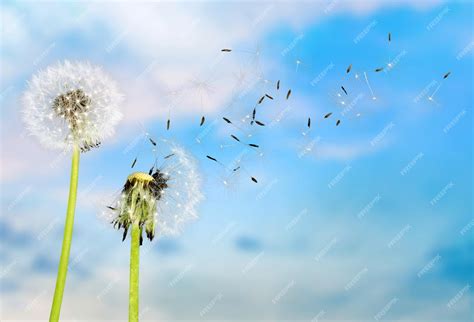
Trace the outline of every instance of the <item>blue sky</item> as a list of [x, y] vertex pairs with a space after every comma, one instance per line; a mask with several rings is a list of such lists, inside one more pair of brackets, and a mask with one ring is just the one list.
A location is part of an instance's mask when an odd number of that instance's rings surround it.
[[[87, 60], [102, 66], [117, 80], [126, 98], [123, 108], [125, 117], [113, 138], [98, 149], [82, 155], [74, 241], [62, 315], [67, 320], [118, 320], [126, 318], [128, 281], [128, 243], [120, 243], [121, 234], [100, 217], [101, 207], [110, 195], [120, 189], [136, 155], [148, 149], [141, 143], [144, 129], [156, 137], [171, 139], [188, 148], [199, 162], [205, 198], [199, 209], [200, 218], [174, 238], [163, 238], [142, 247], [141, 268], [141, 314], [142, 320], [185, 321], [337, 320], [472, 321], [473, 249], [472, 165], [473, 7], [468, 2], [420, 1], [329, 1], [309, 3], [210, 3], [16, 2], [8, 1], [1, 4], [1, 158], [0, 287], [2, 320], [47, 319], [53, 291], [67, 197], [70, 156], [43, 149], [23, 128], [20, 118], [20, 97], [31, 74], [59, 60]], [[276, 98], [259, 106], [257, 117], [266, 123], [265, 127], [250, 126], [245, 118], [263, 93], [269, 92]], [[231, 168], [238, 158], [243, 171], [232, 174], [204, 158], [210, 153]], [[257, 152], [231, 140], [231, 133], [261, 146]], [[225, 115], [239, 126], [231, 127], [221, 120]], [[192, 81], [206, 84], [208, 91], [199, 90]], [[201, 129], [198, 124], [203, 113], [208, 121]], [[171, 131], [165, 130], [167, 116], [171, 117]], [[148, 171], [148, 164], [140, 159], [138, 166]], [[230, 54], [220, 53], [220, 48], [233, 48]], [[289, 100], [284, 99], [289, 87], [293, 91]], [[275, 91], [276, 81], [281, 80], [281, 90]], [[312, 121], [311, 131], [306, 127], [308, 116]], [[373, 69], [384, 66], [385, 70], [376, 74]], [[250, 181], [250, 176], [258, 178], [258, 185]]]

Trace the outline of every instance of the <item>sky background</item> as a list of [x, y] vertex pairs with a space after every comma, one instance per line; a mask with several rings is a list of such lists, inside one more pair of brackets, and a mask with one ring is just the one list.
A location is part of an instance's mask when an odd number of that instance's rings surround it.
[[[67, 200], [70, 155], [46, 150], [27, 134], [21, 122], [20, 98], [28, 80], [36, 71], [62, 60], [86, 60], [102, 66], [116, 80], [125, 96], [123, 119], [114, 138], [82, 156], [74, 236], [62, 312], [63, 320], [123, 320], [127, 318], [129, 246], [100, 214], [111, 195], [121, 189], [136, 155], [148, 149], [143, 143], [145, 130], [157, 138], [172, 139], [188, 149], [198, 160], [205, 198], [199, 208], [200, 219], [186, 226], [181, 235], [144, 243], [141, 254], [141, 319], [158, 321], [371, 321], [472, 321], [474, 266], [472, 90], [473, 86], [473, 5], [468, 2], [422, 1], [330, 1], [311, 2], [185, 2], [1, 2], [1, 24], [1, 163], [0, 272], [1, 320], [47, 320], [54, 288]], [[256, 117], [267, 126], [250, 126], [247, 116], [264, 92], [275, 97], [260, 104]], [[238, 163], [242, 171], [230, 172], [206, 159], [206, 155], [216, 156], [229, 169]], [[257, 151], [230, 139], [231, 134], [261, 146]], [[150, 165], [140, 159], [136, 168], [147, 171]], [[221, 120], [224, 116], [234, 121], [236, 128]], [[166, 119], [171, 118], [171, 129], [166, 131]], [[221, 48], [232, 48], [232, 53], [221, 53]], [[206, 123], [199, 127], [201, 116], [206, 115]], [[293, 92], [288, 100], [284, 99], [289, 88]]]

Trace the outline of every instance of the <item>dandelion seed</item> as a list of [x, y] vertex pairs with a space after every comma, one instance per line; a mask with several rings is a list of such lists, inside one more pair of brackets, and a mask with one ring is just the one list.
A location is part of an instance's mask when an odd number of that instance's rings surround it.
[[311, 126], [311, 119], [309, 116], [307, 123], [307, 127], [310, 128]]
[[378, 67], [380, 68], [376, 68], [375, 71], [375, 72], [379, 72], [383, 70], [385, 68], [382, 67]]
[[149, 138], [149, 140], [153, 146], [157, 146], [157, 143], [151, 138]]
[[256, 183], [258, 183], [257, 179], [253, 177], [251, 177], [251, 180]]
[[259, 145], [250, 143], [251, 144], [247, 144], [252, 147], [259, 148]]
[[259, 99], [258, 104], [261, 104], [263, 101], [265, 97], [265, 95], [263, 96]]
[[336, 125], [337, 126], [342, 122], [339, 120], [337, 120]]
[[235, 135], [231, 135], [232, 138], [237, 141], [240, 142], [240, 138], [239, 140]]
[[135, 165], [137, 161], [137, 159], [136, 157], [132, 163], [131, 167], [132, 169]]
[[276, 85], [276, 89], [279, 90], [280, 88], [280, 80], [278, 80]]
[[225, 49], [221, 49], [221, 52], [231, 52], [232, 50], [233, 49], [223, 48]]
[[168, 119], [167, 122], [167, 126], [166, 127], [168, 131], [170, 127], [170, 119]]
[[288, 100], [291, 94], [291, 89], [289, 89], [287, 93], [286, 98]]
[[452, 72], [448, 72], [443, 76], [443, 80], [444, 79], [448, 78], [451, 73]]
[[211, 160], [217, 162], [219, 161], [213, 157], [212, 157], [208, 155], [206, 157]]
[[324, 116], [325, 119], [330, 117], [332, 114], [332, 112], [328, 113], [325, 115]]
[[347, 67], [346, 72], [347, 73], [349, 73], [350, 72], [352, 68], [352, 64], [351, 64]]
[[345, 88], [343, 87], [345, 86], [341, 86], [341, 88], [346, 95], [348, 95], [348, 94]]
[[265, 124], [259, 121], [255, 121], [256, 124], [261, 126], [265, 126]]
[[203, 125], [205, 121], [205, 117], [203, 115], [200, 122], [200, 126], [202, 126]]
[[229, 118], [223, 117], [223, 118], [223, 119], [226, 123], [231, 124], [233, 123], [228, 119]]
[[267, 94], [265, 94], [266, 97], [272, 100], [275, 99], [273, 97]]

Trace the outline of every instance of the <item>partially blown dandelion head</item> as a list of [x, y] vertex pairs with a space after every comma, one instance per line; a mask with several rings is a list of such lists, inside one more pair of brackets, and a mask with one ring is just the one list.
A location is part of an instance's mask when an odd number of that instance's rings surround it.
[[49, 67], [35, 75], [28, 84], [28, 88], [23, 97], [23, 119], [30, 133], [38, 137], [41, 143], [47, 147], [57, 149], [67, 149], [77, 145], [84, 152], [100, 145], [103, 139], [113, 135], [115, 126], [122, 117], [118, 107], [122, 100], [122, 96], [119, 92], [115, 83], [104, 73], [100, 67], [81, 62], [70, 62], [66, 61]]
[[[156, 235], [174, 235], [180, 232], [184, 223], [197, 217], [197, 205], [203, 198], [200, 185], [200, 179], [197, 169], [196, 161], [182, 148], [176, 145], [171, 145], [170, 150], [160, 167], [153, 166], [149, 173], [141, 172], [136, 172], [129, 175], [125, 183], [120, 196], [113, 206], [109, 208], [115, 216], [112, 223], [116, 229], [123, 229], [123, 240], [125, 240], [131, 225], [138, 224], [142, 235], [144, 230], [147, 237], [151, 242]], [[142, 244], [142, 236], [139, 243]]]

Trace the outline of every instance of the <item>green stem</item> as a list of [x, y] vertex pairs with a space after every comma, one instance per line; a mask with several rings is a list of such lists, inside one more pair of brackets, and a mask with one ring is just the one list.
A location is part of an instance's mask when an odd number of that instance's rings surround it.
[[50, 316], [50, 322], [55, 321], [55, 322], [59, 321], [61, 305], [64, 291], [68, 267], [68, 263], [71, 245], [73, 229], [75, 208], [76, 202], [78, 179], [79, 166], [80, 152], [78, 147], [74, 145], [73, 151], [70, 182], [69, 195], [64, 233], [61, 253], [57, 276], [55, 291]]
[[137, 322], [139, 314], [138, 307], [139, 309], [139, 259], [140, 237], [140, 229], [138, 223], [134, 223], [132, 226], [131, 238], [130, 261], [130, 274], [129, 297], [129, 322]]

